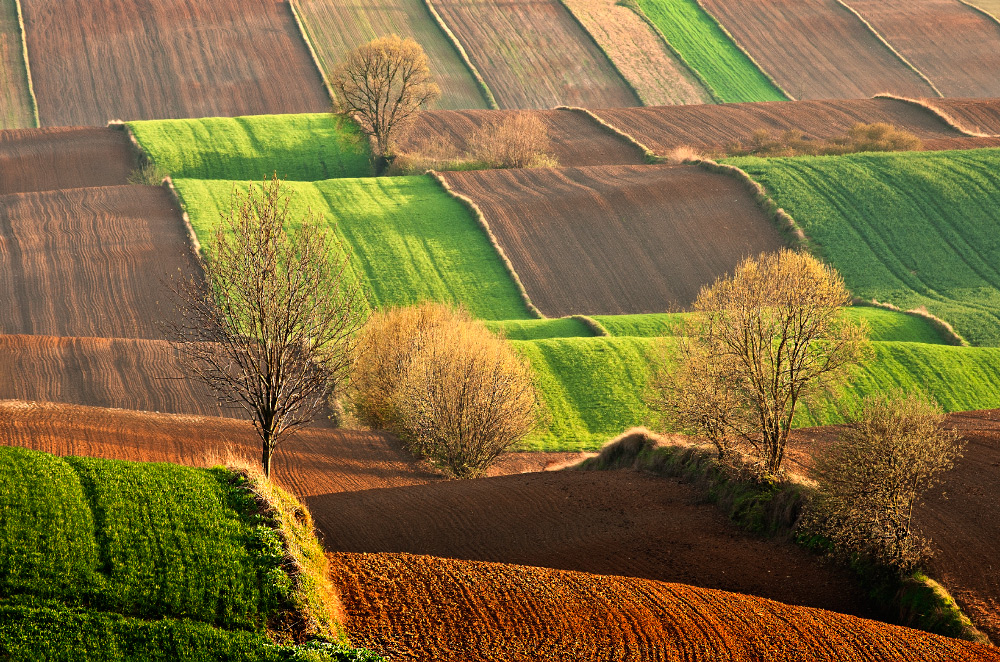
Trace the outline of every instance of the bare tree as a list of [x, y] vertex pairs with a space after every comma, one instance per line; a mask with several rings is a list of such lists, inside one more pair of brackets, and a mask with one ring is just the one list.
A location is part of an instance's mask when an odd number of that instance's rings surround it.
[[331, 82], [337, 93], [340, 109], [357, 120], [362, 131], [373, 139], [376, 156], [376, 171], [381, 174], [387, 166], [396, 142], [408, 126], [417, 111], [440, 96], [440, 88], [432, 80], [427, 57], [419, 43], [410, 38], [401, 39], [397, 34], [373, 40], [350, 52], [331, 77]]
[[345, 379], [349, 368], [352, 339], [363, 320], [364, 300], [348, 268], [349, 255], [341, 242], [321, 226], [322, 218], [307, 214], [292, 224], [288, 201], [276, 176], [244, 194], [234, 188], [229, 212], [223, 215], [204, 268], [204, 279], [189, 278], [175, 283], [184, 319], [173, 331], [194, 375], [209, 385], [224, 403], [242, 407], [249, 415], [262, 443], [261, 461], [265, 475], [269, 477], [274, 449], [291, 432], [313, 421], [323, 411], [329, 392]]
[[798, 405], [842, 383], [864, 352], [866, 329], [846, 321], [840, 312], [851, 299], [838, 273], [807, 254], [784, 250], [743, 261], [732, 275], [702, 289], [694, 305], [695, 312], [689, 336], [677, 354], [678, 369], [672, 384], [669, 377], [654, 380], [651, 401], [683, 428], [709, 436], [724, 457], [731, 448], [737, 448], [767, 475], [779, 474], [789, 433]]

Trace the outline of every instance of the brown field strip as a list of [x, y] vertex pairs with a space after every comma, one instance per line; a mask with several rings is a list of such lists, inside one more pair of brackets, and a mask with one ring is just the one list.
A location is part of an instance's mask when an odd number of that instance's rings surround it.
[[935, 98], [923, 100], [929, 104], [943, 111], [968, 128], [980, 132], [993, 135], [1000, 135], [1000, 99], [946, 99]]
[[703, 103], [711, 103], [712, 99], [704, 87], [666, 44], [657, 32], [634, 11], [624, 6], [617, 0], [564, 0], [565, 5], [578, 19], [636, 91], [645, 105], [661, 105]]
[[432, 74], [442, 90], [442, 95], [435, 106], [448, 109], [487, 108], [486, 101], [472, 74], [460, 57], [455, 47], [432, 17], [423, 0], [351, 0], [332, 2], [328, 0], [295, 0], [325, 73], [329, 75], [349, 51], [374, 38], [395, 34], [404, 37], [411, 37], [421, 44], [428, 56]]
[[730, 31], [736, 40], [795, 99], [867, 98], [881, 92], [891, 92], [906, 96], [930, 96], [935, 93], [927, 83], [907, 67], [854, 16], [833, 0], [702, 0], [703, 5]]
[[591, 107], [619, 107], [641, 105], [639, 100], [607, 59], [559, 0], [430, 0], [456, 36], [489, 86], [501, 108], [550, 108], [560, 105]]
[[346, 626], [353, 643], [389, 653], [394, 661], [461, 662], [562, 660], [641, 662], [813, 662], [994, 661], [1000, 659], [998, 649], [827, 611], [793, 606], [746, 595], [626, 577], [596, 575], [519, 566], [405, 555], [333, 554], [331, 575], [338, 586], [348, 620]]
[[720, 149], [731, 143], [749, 139], [755, 131], [765, 130], [775, 135], [788, 130], [798, 131], [811, 138], [826, 139], [842, 136], [855, 124], [885, 122], [913, 133], [924, 140], [952, 139], [964, 137], [962, 133], [947, 124], [930, 111], [904, 101], [883, 98], [851, 100], [779, 102], [599, 110], [593, 111], [606, 122], [631, 135], [658, 154], [665, 154], [680, 146], [690, 146], [696, 149]]
[[857, 11], [898, 51], [934, 83], [945, 97], [998, 97], [1000, 93], [1000, 24], [956, 0], [922, 0], [916, 3], [909, 0], [844, 0]]
[[718, 508], [701, 500], [692, 485], [630, 471], [554, 471], [466, 481], [447, 481], [406, 487], [312, 496], [305, 499], [330, 551], [412, 553], [462, 559], [511, 563], [605, 574], [619, 574], [747, 593], [781, 601], [866, 616], [866, 602], [852, 575], [789, 543], [760, 538], [737, 529]]
[[176, 209], [167, 190], [159, 187], [122, 186], [61, 190], [0, 196], [0, 297], [6, 303], [0, 311], [0, 333], [133, 338], [162, 338], [164, 333], [157, 323], [178, 318], [165, 280], [176, 274], [196, 274], [198, 267]]
[[329, 99], [286, 2], [279, 0], [152, 0], [140, 3], [111, 0], [22, 0], [31, 68], [42, 126], [103, 125], [111, 119], [129, 120], [284, 113], [320, 112], [329, 108]]
[[77, 127], [0, 131], [0, 195], [35, 191], [121, 185], [126, 184], [129, 175], [136, 166], [135, 156], [125, 132], [107, 128]]
[[0, 0], [0, 129], [35, 127], [35, 118], [29, 88], [28, 76], [24, 58], [23, 43], [15, 0]]
[[707, 172], [694, 166], [621, 166], [611, 167], [464, 172], [443, 173], [452, 189], [476, 201], [535, 305], [546, 315], [648, 313], [690, 306], [701, 287], [732, 270], [743, 257], [781, 248], [783, 239], [742, 184], [732, 178]]
[[[562, 110], [536, 110], [527, 112], [543, 121], [546, 127], [551, 145], [551, 152], [561, 166], [621, 165], [645, 163], [644, 153], [629, 142], [608, 132], [591, 119], [578, 112]], [[435, 110], [419, 113], [407, 140], [401, 146], [403, 150], [412, 149], [419, 151], [421, 141], [443, 141], [454, 149], [455, 155], [465, 154], [470, 148], [469, 141], [473, 134], [488, 121], [495, 121], [514, 115], [516, 111], [479, 110], [457, 111]]]

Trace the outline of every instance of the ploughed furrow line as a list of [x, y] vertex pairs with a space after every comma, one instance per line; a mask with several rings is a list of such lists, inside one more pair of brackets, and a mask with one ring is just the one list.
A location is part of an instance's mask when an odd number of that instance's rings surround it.
[[0, 132], [0, 195], [16, 193], [62, 189], [124, 185], [137, 164], [133, 150], [124, 131], [107, 128], [79, 127], [61, 127], [57, 128], [10, 130]]
[[907, 0], [845, 0], [849, 6], [858, 12], [898, 51], [915, 67], [929, 78], [945, 97], [1000, 97], [1000, 23], [957, 0], [922, 0], [918, 3]]
[[411, 130], [401, 145], [402, 151], [413, 151], [418, 153], [428, 145], [443, 144], [457, 157], [475, 149], [471, 142], [477, 131], [487, 123], [500, 122], [521, 112], [529, 113], [544, 122], [550, 143], [549, 153], [557, 159], [559, 166], [581, 166], [641, 164], [645, 162], [643, 151], [622, 138], [612, 134], [582, 113], [564, 110], [505, 111], [501, 110], [468, 110], [460, 111], [434, 110], [419, 113]]
[[870, 97], [883, 91], [908, 96], [932, 96], [934, 90], [917, 74], [907, 67], [854, 16], [835, 0], [702, 0], [703, 4], [774, 79], [796, 99], [851, 99]]
[[659, 154], [666, 154], [677, 147], [689, 146], [699, 150], [721, 150], [734, 143], [748, 141], [756, 131], [766, 131], [775, 136], [787, 131], [795, 131], [814, 139], [829, 139], [844, 136], [854, 124], [888, 123], [910, 132], [927, 141], [945, 141], [963, 138], [963, 134], [930, 111], [910, 103], [893, 98], [845, 100], [781, 102], [712, 105], [668, 106], [645, 108], [596, 110], [596, 114], [609, 124], [629, 134]]
[[476, 202], [520, 277], [533, 303], [546, 315], [651, 313], [690, 306], [702, 286], [731, 271], [744, 257], [781, 248], [783, 239], [739, 181], [691, 166], [620, 166], [612, 167], [464, 172], [444, 173], [451, 188]]
[[719, 662], [891, 662], [917, 659], [927, 662], [1000, 660], [1000, 650], [828, 611], [786, 605], [775, 601], [679, 584], [493, 563], [472, 562], [401, 554], [332, 554], [332, 575], [339, 588], [348, 619], [346, 628], [354, 643], [386, 651], [394, 660], [450, 662], [553, 660]]
[[176, 208], [166, 188], [144, 186], [109, 187], [57, 190], [0, 196], [0, 296], [7, 303], [0, 311], [0, 333], [87, 337], [162, 338], [164, 331], [158, 323], [181, 319], [165, 279], [196, 274], [199, 269]]
[[279, 0], [152, 0], [140, 3], [111, 0], [22, 0], [28, 51], [41, 122], [43, 126], [102, 125], [112, 119], [128, 120], [283, 113], [319, 112], [328, 109], [330, 100], [286, 2]]
[[491, 90], [500, 108], [551, 108], [558, 105], [593, 107], [616, 107], [641, 105], [640, 101], [608, 59], [559, 0], [429, 0], [459, 41]]
[[715, 506], [700, 501], [694, 488], [682, 482], [628, 471], [593, 472], [552, 471], [468, 481], [445, 481], [422, 485], [307, 497], [307, 503], [329, 550], [346, 552], [405, 553], [519, 564], [678, 582], [751, 594], [791, 603], [866, 616], [865, 598], [850, 574], [791, 544], [757, 537], [736, 528]]
[[976, 99], [935, 98], [922, 100], [930, 105], [936, 107], [946, 114], [952, 117], [963, 126], [970, 130], [992, 135], [1000, 135], [1000, 98], [986, 99]]

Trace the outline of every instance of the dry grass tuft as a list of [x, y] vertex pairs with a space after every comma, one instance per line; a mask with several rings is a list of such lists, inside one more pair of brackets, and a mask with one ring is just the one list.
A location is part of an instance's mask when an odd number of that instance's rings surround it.
[[694, 148], [690, 146], [680, 146], [671, 150], [665, 157], [666, 163], [673, 165], [678, 165], [696, 162], [702, 160], [702, 155]]
[[797, 131], [789, 130], [774, 135], [765, 130], [756, 131], [746, 142], [734, 142], [725, 149], [728, 156], [788, 157], [806, 155], [842, 155], [861, 152], [888, 152], [921, 150], [923, 146], [921, 139], [912, 133], [897, 128], [887, 123], [877, 123], [869, 124], [857, 123], [849, 129], [845, 135], [825, 140], [812, 139]]

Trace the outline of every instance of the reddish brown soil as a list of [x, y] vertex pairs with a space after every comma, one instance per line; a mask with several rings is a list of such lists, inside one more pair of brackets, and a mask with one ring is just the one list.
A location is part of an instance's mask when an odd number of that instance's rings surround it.
[[22, 1], [27, 45], [41, 122], [45, 126], [78, 125], [102, 125], [114, 118], [126, 120], [325, 111], [330, 101], [286, 2], [278, 0], [149, 0], [145, 2], [122, 2], [118, 0], [26, 0]]
[[500, 108], [550, 108], [560, 105], [592, 107], [619, 107], [640, 105], [639, 99], [581, 26], [559, 0], [430, 0], [462, 45], [491, 90]]
[[333, 579], [340, 586], [351, 642], [389, 653], [394, 661], [460, 662], [541, 660], [713, 662], [814, 662], [1000, 660], [1000, 650], [823, 610], [795, 607], [756, 597], [628, 577], [596, 575], [520, 566], [390, 554], [335, 554], [331, 556]]
[[849, 5], [857, 11], [898, 51], [917, 69], [927, 76], [945, 97], [1000, 97], [1000, 23], [955, 0], [845, 0]]
[[930, 111], [906, 102], [892, 99], [861, 99], [837, 101], [768, 102], [764, 103], [684, 106], [668, 106], [649, 108], [600, 110], [594, 112], [607, 122], [632, 136], [657, 153], [665, 154], [680, 146], [688, 146], [703, 150], [723, 149], [731, 143], [748, 139], [756, 131], [765, 130], [775, 135], [791, 129], [813, 139], [827, 139], [843, 136], [854, 124], [884, 122], [906, 130], [926, 141], [959, 138], [964, 134], [951, 127]]
[[782, 247], [781, 236], [739, 181], [691, 166], [624, 166], [608, 167], [464, 172], [444, 173], [452, 188], [476, 201], [536, 306], [548, 316], [658, 312], [690, 305], [702, 286], [731, 271], [742, 258]]
[[853, 577], [789, 543], [757, 538], [736, 529], [714, 505], [697, 502], [694, 488], [680, 482], [627, 471], [592, 472], [556, 471], [465, 481], [450, 481], [407, 487], [313, 496], [306, 500], [329, 550], [351, 552], [399, 552], [529, 565], [606, 574], [619, 574], [747, 593], [791, 603], [826, 608], [845, 613], [865, 614], [864, 601]]
[[953, 117], [965, 127], [972, 130], [993, 135], [1000, 135], [1000, 99], [944, 99], [932, 98], [923, 101], [940, 109], [947, 114]]
[[0, 131], [0, 195], [15, 193], [60, 189], [124, 185], [130, 173], [136, 166], [135, 156], [125, 132], [108, 128], [71, 128], [28, 129]]
[[197, 273], [198, 267], [170, 193], [161, 187], [121, 186], [13, 194], [0, 197], [0, 299], [6, 303], [0, 309], [0, 333], [98, 337], [161, 338], [164, 332], [156, 323], [179, 317], [164, 281], [173, 275]]
[[[624, 165], [644, 163], [644, 154], [636, 147], [625, 140], [606, 131], [590, 118], [578, 112], [550, 110], [546, 111], [525, 111], [541, 119], [547, 127], [551, 147], [550, 154], [556, 158], [560, 166]], [[420, 113], [406, 143], [402, 146], [402, 150], [419, 150], [421, 143], [432, 143], [442, 140], [453, 149], [456, 156], [465, 155], [470, 149], [469, 141], [475, 132], [486, 123], [515, 115], [514, 111], [469, 110], [459, 111], [437, 110]]]
[[[897, 58], [854, 15], [832, 0], [702, 0], [702, 4], [732, 33], [736, 40], [789, 94], [798, 99], [865, 98], [887, 91], [906, 96], [929, 96], [933, 94], [931, 87]], [[949, 58], [954, 54], [952, 48], [947, 51]]]
[[966, 137], [962, 138], [940, 139], [925, 141], [923, 146], [925, 151], [956, 150], [981, 149], [990, 148], [1000, 148], [1000, 137]]

